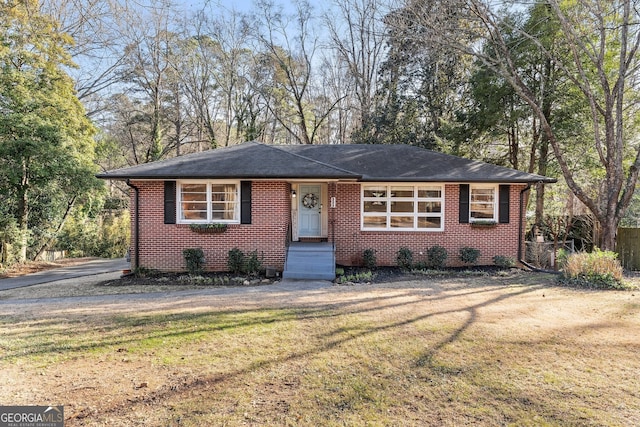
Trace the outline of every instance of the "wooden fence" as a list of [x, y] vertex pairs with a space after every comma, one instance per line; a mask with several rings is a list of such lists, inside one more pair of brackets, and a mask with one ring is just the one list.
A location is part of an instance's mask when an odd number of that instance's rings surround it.
[[640, 228], [619, 228], [617, 236], [617, 253], [619, 254], [619, 258], [623, 267], [628, 270], [640, 270]]
[[66, 251], [45, 251], [42, 256], [42, 260], [52, 262], [58, 259], [66, 257]]

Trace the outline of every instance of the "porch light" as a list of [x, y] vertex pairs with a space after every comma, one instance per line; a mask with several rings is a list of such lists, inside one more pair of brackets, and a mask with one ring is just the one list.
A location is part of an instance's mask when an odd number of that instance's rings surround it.
[[296, 198], [296, 191], [297, 190], [293, 189], [291, 191], [291, 196], [292, 198]]

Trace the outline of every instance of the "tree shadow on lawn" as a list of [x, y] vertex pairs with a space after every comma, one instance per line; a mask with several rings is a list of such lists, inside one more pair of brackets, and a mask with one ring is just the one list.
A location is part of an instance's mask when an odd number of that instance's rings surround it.
[[[184, 382], [179, 386], [166, 387], [148, 394], [127, 400], [127, 405], [144, 404], [152, 404], [177, 397], [182, 393], [208, 389], [263, 369], [315, 357], [361, 338], [396, 329], [401, 329], [438, 316], [456, 315], [467, 313], [466, 320], [444, 339], [429, 348], [427, 352], [417, 357], [415, 361], [416, 366], [429, 365], [435, 356], [446, 346], [454, 342], [477, 321], [479, 310], [508, 299], [539, 290], [544, 286], [526, 286], [506, 293], [491, 297], [483, 301], [456, 309], [436, 310], [387, 323], [361, 327], [357, 330], [346, 331], [341, 326], [323, 335], [322, 344], [312, 348], [294, 351], [288, 354], [262, 360], [252, 361], [245, 367]], [[430, 301], [436, 301], [456, 296], [463, 298], [469, 295], [495, 292], [496, 288], [482, 290], [474, 290], [467, 293], [452, 295], [434, 295], [426, 299], [424, 294], [405, 292], [391, 296], [393, 300], [379, 305], [380, 298], [366, 297], [343, 302], [296, 309], [284, 309], [280, 312], [270, 313], [270, 309], [187, 314], [183, 313], [164, 316], [163, 322], [177, 322], [184, 320], [205, 323], [213, 316], [227, 315], [232, 316], [242, 314], [244, 320], [214, 327], [176, 331], [169, 333], [160, 332], [152, 338], [188, 337], [192, 334], [230, 329], [245, 328], [277, 322], [285, 322], [327, 318], [389, 310], [405, 307]], [[127, 325], [140, 326], [159, 321], [158, 315], [151, 315], [121, 319]], [[128, 339], [121, 339], [106, 343], [101, 343], [100, 346], [126, 345], [138, 341], [134, 338]], [[119, 412], [122, 408], [117, 406], [100, 412], [103, 415]], [[91, 417], [91, 412], [76, 414], [77, 418]], [[121, 326], [113, 325], [112, 330], [116, 330]], [[248, 314], [252, 314], [252, 320], [246, 318]], [[367, 305], [373, 302], [379, 303], [374, 306]]]
[[[115, 415], [124, 409], [121, 405], [152, 404], [177, 397], [188, 391], [205, 390], [263, 369], [311, 358], [367, 336], [416, 324], [435, 317], [465, 315], [464, 321], [443, 339], [431, 345], [421, 354], [415, 357], [415, 367], [436, 370], [443, 368], [435, 359], [446, 346], [454, 343], [478, 321], [479, 311], [492, 305], [548, 287], [544, 285], [505, 284], [491, 279], [474, 284], [454, 279], [441, 286], [427, 281], [422, 287], [404, 288], [396, 283], [376, 287], [389, 292], [381, 297], [367, 294], [366, 288], [334, 287], [314, 291], [319, 295], [318, 302], [293, 303], [295, 307], [266, 301], [268, 308], [195, 312], [135, 314], [120, 315], [92, 320], [88, 314], [73, 321], [61, 311], [59, 319], [49, 318], [38, 321], [34, 328], [33, 322], [28, 321], [13, 323], [11, 319], [3, 320], [4, 326], [11, 326], [20, 330], [2, 334], [3, 339], [14, 340], [24, 343], [17, 346], [10, 345], [11, 351], [0, 356], [0, 360], [29, 356], [44, 356], [51, 354], [73, 357], [73, 353], [114, 348], [121, 349], [145, 340], [193, 339], [199, 334], [239, 330], [249, 330], [256, 326], [307, 320], [337, 318], [347, 315], [370, 314], [431, 302], [436, 303], [455, 298], [487, 295], [486, 299], [454, 309], [435, 310], [382, 324], [360, 326], [355, 331], [341, 326], [318, 336], [321, 342], [312, 347], [261, 360], [251, 361], [244, 367], [221, 373], [187, 380], [177, 386], [163, 386], [158, 390], [139, 396], [131, 397], [121, 404], [116, 403], [110, 408], [100, 408], [101, 416]], [[323, 301], [322, 294], [336, 292], [352, 293], [362, 288], [363, 293], [338, 302]], [[267, 287], [261, 291], [277, 300], [279, 296], [291, 296], [296, 291]], [[87, 410], [74, 414], [75, 419], [89, 418], [96, 413]], [[529, 396], [522, 396], [526, 404], [543, 406], [544, 402], [534, 403]], [[177, 330], [164, 327], [187, 323]], [[122, 334], [129, 328], [133, 329], [132, 333]], [[84, 335], [81, 342], [73, 342]], [[307, 291], [298, 294], [309, 296]]]
[[[72, 319], [66, 310], [60, 311], [61, 320], [51, 317], [35, 321], [35, 329], [33, 320], [20, 321], [16, 319], [6, 318], [2, 323], [9, 325], [13, 331], [5, 331], [2, 336], [13, 341], [13, 351], [5, 351], [0, 360], [6, 360], [16, 357], [45, 355], [51, 353], [60, 353], [59, 346], [61, 342], [69, 341], [64, 347], [65, 352], [80, 352], [115, 346], [122, 346], [139, 341], [137, 337], [119, 333], [123, 328], [142, 327], [149, 325], [172, 324], [189, 321], [199, 324], [208, 324], [212, 317], [231, 317], [256, 312], [252, 319], [208, 328], [197, 328], [197, 333], [221, 331], [278, 322], [338, 317], [348, 314], [362, 314], [398, 308], [427, 301], [434, 302], [505, 290], [504, 284], [487, 281], [470, 287], [468, 281], [450, 281], [443, 286], [432, 280], [427, 287], [404, 288], [397, 282], [392, 283], [388, 290], [399, 291], [383, 297], [370, 295], [365, 291], [357, 297], [345, 301], [328, 303], [323, 301], [316, 303], [305, 302], [302, 308], [292, 308], [287, 304], [272, 304], [265, 302], [268, 306], [263, 309], [214, 311], [194, 313], [153, 314], [147, 315], [114, 315], [112, 324], [105, 324], [101, 318], [96, 325], [89, 314]], [[371, 333], [420, 321], [433, 316], [469, 311], [472, 315], [469, 320], [450, 340], [455, 339], [474, 322], [476, 305], [464, 309], [431, 313], [393, 325], [372, 329]], [[544, 287], [544, 285], [529, 285], [516, 292], [510, 292], [480, 305], [488, 305], [521, 294], [531, 292]], [[144, 338], [159, 339], [185, 336], [195, 332], [190, 330], [168, 332], [161, 330]], [[259, 289], [273, 297], [290, 297], [295, 291], [289, 288], [282, 290], [276, 286]], [[333, 287], [315, 292], [319, 294], [353, 290], [353, 287]], [[71, 344], [84, 334], [92, 336], [87, 343]], [[259, 314], [274, 310], [283, 310], [272, 316], [263, 316]], [[179, 309], [179, 301], [172, 301], [167, 308]], [[15, 342], [24, 342], [23, 346], [16, 346]]]
[[[437, 301], [486, 293], [495, 292], [496, 289], [469, 290], [465, 292], [452, 293], [434, 288], [429, 288], [428, 294], [424, 295], [424, 290], [411, 289], [384, 297], [381, 304], [381, 297], [364, 294], [360, 297], [346, 301], [319, 304], [301, 308], [291, 308], [281, 304], [261, 309], [210, 311], [205, 312], [137, 315], [114, 315], [112, 323], [106, 324], [104, 318], [92, 322], [86, 315], [73, 319], [63, 312], [59, 319], [49, 318], [37, 321], [28, 320], [22, 321], [6, 318], [3, 323], [12, 329], [3, 333], [2, 337], [13, 342], [9, 347], [14, 348], [0, 356], [0, 360], [29, 356], [42, 356], [53, 353], [60, 354], [60, 343], [64, 344], [64, 352], [75, 352], [92, 351], [115, 346], [124, 346], [141, 340], [137, 335], [120, 333], [125, 328], [143, 328], [151, 324], [156, 332], [145, 335], [144, 339], [154, 339], [183, 338], [192, 334], [207, 333], [245, 328], [277, 322], [339, 317], [349, 314], [362, 314], [399, 308], [427, 301]], [[225, 318], [229, 318], [228, 322], [211, 327], [201, 327], [169, 332], [159, 326], [191, 322], [201, 325], [216, 323]], [[386, 327], [374, 329], [370, 333], [419, 321], [430, 317], [449, 313], [447, 310], [428, 314], [424, 316]], [[85, 334], [89, 336], [88, 342], [72, 343]], [[241, 317], [246, 319], [239, 322], [233, 317]], [[528, 287], [520, 293], [534, 291]], [[262, 315], [276, 310], [275, 314]], [[505, 299], [514, 294], [504, 295]], [[246, 314], [252, 314], [248, 320]], [[24, 344], [16, 346], [20, 341]], [[291, 293], [284, 291], [283, 295]]]

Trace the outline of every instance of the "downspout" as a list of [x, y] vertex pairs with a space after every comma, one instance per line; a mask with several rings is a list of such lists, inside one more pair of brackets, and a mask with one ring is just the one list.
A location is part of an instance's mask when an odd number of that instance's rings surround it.
[[518, 260], [520, 263], [533, 271], [539, 272], [552, 273], [559, 274], [559, 272], [552, 270], [541, 269], [530, 264], [524, 260], [523, 251], [522, 245], [523, 245], [524, 236], [523, 232], [524, 216], [525, 207], [524, 206], [524, 194], [531, 189], [531, 183], [528, 183], [524, 189], [520, 191], [520, 197], [519, 202], [520, 206], [519, 219], [519, 226], [518, 249]]
[[519, 202], [519, 224], [518, 247], [518, 261], [528, 267], [531, 268], [529, 264], [524, 261], [523, 257], [523, 253], [522, 246], [524, 238], [523, 232], [524, 214], [524, 194], [531, 190], [531, 183], [528, 183], [524, 189], [520, 191]]
[[135, 268], [137, 269], [139, 266], [139, 205], [139, 188], [132, 184], [128, 178], [125, 183], [134, 190], [135, 194], [135, 208], [134, 231], [135, 245], [134, 249], [135, 255]]
[[332, 190], [329, 196], [329, 207], [331, 227], [332, 243], [335, 253], [335, 227], [336, 205], [331, 203], [333, 198], [333, 201], [337, 200], [337, 183], [332, 183]]

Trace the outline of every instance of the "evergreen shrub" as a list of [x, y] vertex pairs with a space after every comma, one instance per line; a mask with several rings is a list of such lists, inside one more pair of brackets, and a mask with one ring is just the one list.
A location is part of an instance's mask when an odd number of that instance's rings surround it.
[[480, 250], [474, 248], [468, 247], [462, 247], [459, 252], [461, 261], [467, 264], [476, 264], [477, 261], [480, 255]]
[[371, 269], [375, 268], [377, 265], [377, 261], [375, 253], [375, 250], [371, 249], [365, 249], [363, 252], [363, 263], [365, 268]]
[[204, 269], [205, 261], [204, 251], [200, 248], [188, 248], [183, 250], [183, 255], [186, 265], [187, 269], [190, 274], [197, 274], [201, 273]]
[[427, 252], [429, 263], [433, 268], [440, 269], [444, 269], [448, 255], [447, 251], [444, 247], [436, 245], [428, 249]]
[[409, 248], [405, 247], [401, 247], [398, 251], [396, 255], [396, 262], [397, 266], [403, 269], [410, 269], [413, 264], [413, 252]]

